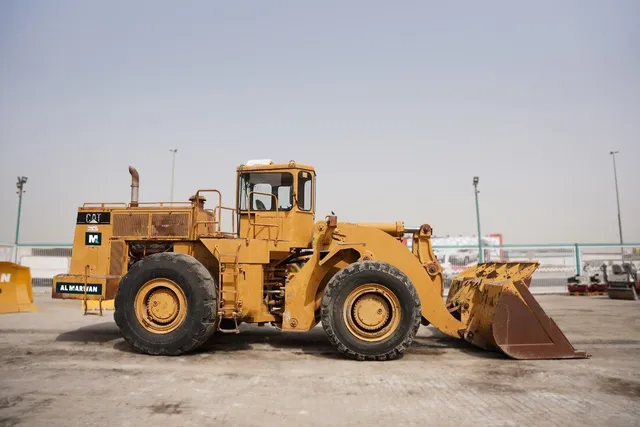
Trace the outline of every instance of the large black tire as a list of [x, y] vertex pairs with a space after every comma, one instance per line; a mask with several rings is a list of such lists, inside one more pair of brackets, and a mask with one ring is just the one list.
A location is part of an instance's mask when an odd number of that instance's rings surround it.
[[[321, 311], [322, 326], [333, 346], [342, 354], [351, 359], [362, 360], [378, 360], [382, 361], [395, 359], [403, 353], [411, 344], [420, 326], [421, 320], [421, 302], [414, 287], [405, 274], [396, 268], [388, 264], [375, 261], [365, 261], [352, 264], [335, 274], [328, 284], [322, 298]], [[372, 342], [361, 339], [350, 331], [346, 324], [343, 313], [344, 308], [347, 298], [352, 291], [362, 285], [371, 283], [382, 285], [394, 293], [400, 304], [400, 323], [391, 335], [380, 341]]]
[[[180, 355], [196, 349], [206, 342], [216, 330], [217, 304], [217, 289], [215, 281], [208, 270], [196, 259], [188, 255], [177, 253], [161, 253], [148, 256], [133, 265], [121, 281], [114, 302], [115, 309], [114, 319], [126, 341], [141, 352], [153, 355]], [[135, 299], [138, 292], [145, 283], [158, 278], [169, 279], [178, 285], [184, 293], [187, 303], [187, 310], [185, 318], [175, 330], [162, 334], [147, 330], [139, 321], [135, 312]]]

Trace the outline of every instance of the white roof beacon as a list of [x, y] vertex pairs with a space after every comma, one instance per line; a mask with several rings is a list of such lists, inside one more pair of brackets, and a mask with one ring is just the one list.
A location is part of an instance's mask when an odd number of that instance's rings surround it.
[[273, 160], [269, 159], [257, 159], [255, 160], [248, 160], [246, 164], [246, 166], [266, 165], [270, 165], [274, 164]]

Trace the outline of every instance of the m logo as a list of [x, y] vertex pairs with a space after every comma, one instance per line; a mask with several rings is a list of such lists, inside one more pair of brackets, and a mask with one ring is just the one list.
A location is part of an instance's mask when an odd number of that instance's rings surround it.
[[101, 244], [101, 237], [102, 233], [96, 232], [87, 232], [85, 235], [85, 244], [91, 246], [100, 246]]
[[9, 273], [3, 273], [1, 274], [0, 275], [0, 283], [9, 283], [11, 280], [11, 274]]

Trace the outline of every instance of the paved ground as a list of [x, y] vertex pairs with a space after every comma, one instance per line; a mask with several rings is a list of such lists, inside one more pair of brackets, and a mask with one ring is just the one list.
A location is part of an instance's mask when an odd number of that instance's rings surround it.
[[103, 316], [82, 316], [77, 302], [52, 300], [40, 293], [36, 300], [41, 313], [0, 315], [0, 426], [149, 426], [168, 425], [191, 426], [216, 425], [251, 426], [431, 425], [444, 426], [505, 425], [621, 426], [640, 425], [640, 302], [610, 300], [604, 297], [537, 296], [542, 306], [554, 318], [576, 348], [590, 351], [592, 359], [563, 361], [515, 361], [475, 349], [458, 340], [447, 339], [429, 327], [421, 327], [418, 340], [402, 359], [390, 362], [352, 362], [337, 357], [320, 328], [304, 334], [282, 334], [270, 328], [244, 327], [242, 335], [216, 337], [203, 351], [187, 357], [169, 358], [138, 355], [121, 339], [110, 314]]

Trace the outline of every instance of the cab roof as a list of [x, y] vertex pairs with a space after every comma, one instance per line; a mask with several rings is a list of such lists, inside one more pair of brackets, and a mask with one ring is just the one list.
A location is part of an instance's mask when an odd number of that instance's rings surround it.
[[249, 161], [237, 167], [237, 172], [246, 171], [260, 171], [283, 170], [297, 169], [306, 170], [315, 173], [315, 169], [309, 165], [299, 164], [292, 160], [287, 163], [275, 163], [269, 159], [264, 160], [257, 160]]

